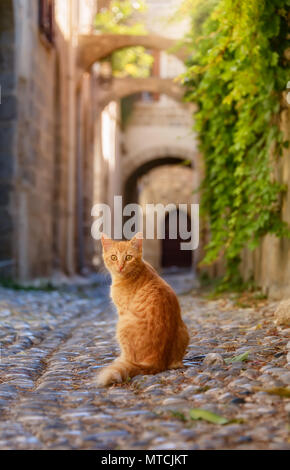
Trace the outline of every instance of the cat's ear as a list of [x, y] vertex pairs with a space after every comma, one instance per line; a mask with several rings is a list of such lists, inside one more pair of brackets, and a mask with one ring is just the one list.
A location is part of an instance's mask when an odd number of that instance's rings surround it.
[[138, 249], [138, 251], [142, 251], [143, 243], [143, 234], [140, 232], [139, 232], [132, 238], [131, 243], [131, 244], [133, 247]]
[[102, 233], [101, 240], [104, 252], [111, 248], [114, 242], [111, 238], [106, 235], [107, 234]]

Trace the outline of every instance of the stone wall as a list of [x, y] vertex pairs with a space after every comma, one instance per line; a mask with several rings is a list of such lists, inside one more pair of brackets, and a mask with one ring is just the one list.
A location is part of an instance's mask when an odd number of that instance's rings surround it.
[[43, 275], [49, 275], [52, 264], [52, 219], [54, 163], [55, 97], [55, 48], [41, 37], [38, 28], [38, 2], [20, 2], [16, 11], [18, 16], [18, 26], [16, 34], [17, 42], [17, 86], [18, 110], [17, 171], [15, 175], [15, 203], [17, 231], [18, 273], [21, 279]]
[[197, 154], [197, 145], [196, 138], [192, 130], [192, 109], [167, 97], [163, 98], [162, 94], [160, 102], [147, 103], [142, 101], [136, 102], [129, 120], [122, 137], [122, 151], [123, 180], [125, 184], [127, 177], [139, 166], [149, 161], [161, 157], [172, 156], [193, 160]]
[[[256, 284], [262, 287], [263, 291], [271, 297], [277, 299], [290, 297], [290, 239], [281, 239], [268, 235], [263, 239], [260, 247], [253, 253], [247, 250], [243, 253], [242, 272], [246, 280], [253, 275]], [[276, 174], [279, 180], [288, 186], [288, 190], [283, 200], [282, 213], [282, 218], [290, 225], [290, 153], [289, 149], [285, 149], [284, 154], [280, 159], [277, 165]], [[284, 134], [285, 139], [290, 140], [290, 107], [285, 98], [285, 109], [282, 114], [281, 126]]]
[[11, 276], [14, 270], [13, 225], [13, 209], [12, 200], [13, 178], [15, 163], [16, 122], [17, 114], [16, 84], [15, 63], [15, 32], [14, 28], [15, 22], [13, 4], [13, 0], [2, 0], [0, 4], [0, 112], [0, 140], [1, 144], [0, 149], [0, 218], [1, 222], [0, 229], [0, 275]]
[[[93, 198], [93, 136], [92, 121], [94, 114], [90, 74], [77, 73], [75, 51], [79, 34], [91, 28], [93, 16], [96, 10], [96, 3], [91, 0], [82, 1], [82, 15], [78, 15], [81, 0], [55, 0], [54, 39], [52, 43], [40, 32], [39, 24], [38, 1], [16, 0], [2, 0], [0, 7], [0, 53], [2, 101], [0, 108], [0, 169], [0, 215], [1, 219], [0, 240], [0, 276], [15, 277], [22, 280], [38, 277], [49, 277], [56, 270], [72, 275], [80, 266], [80, 253], [89, 229], [89, 213]], [[88, 245], [88, 257], [92, 256], [92, 248]], [[82, 247], [79, 241], [82, 234]]]

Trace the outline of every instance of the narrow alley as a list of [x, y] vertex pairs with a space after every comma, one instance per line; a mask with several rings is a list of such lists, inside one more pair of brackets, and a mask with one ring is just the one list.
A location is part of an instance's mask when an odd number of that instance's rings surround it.
[[[220, 0], [0, 0], [0, 450], [210, 450], [290, 450], [290, 161], [289, 0], [264, 0], [260, 2]], [[121, 299], [121, 314], [127, 315], [124, 330], [131, 356], [119, 361], [132, 371], [166, 371], [153, 375], [139, 375], [120, 384], [101, 389], [96, 382], [97, 372], [120, 354], [116, 334], [117, 312], [109, 294], [111, 276], [119, 281], [115, 304]], [[184, 359], [184, 368], [169, 371], [164, 368], [179, 365], [188, 340], [176, 297], [158, 276], [169, 282], [178, 297], [191, 340]], [[140, 311], [139, 334], [136, 338], [136, 309]], [[162, 327], [156, 329], [156, 311]], [[136, 351], [144, 341], [144, 352]], [[132, 293], [132, 308], [127, 308]]]
[[[290, 449], [288, 425], [290, 398], [282, 393], [290, 382], [290, 352], [289, 329], [273, 326], [273, 314], [278, 302], [258, 301], [256, 306], [240, 307], [231, 298], [209, 301], [195, 290], [179, 296], [184, 317], [190, 331], [190, 345], [184, 362], [185, 368], [147, 376], [137, 376], [126, 384], [105, 389], [96, 387], [95, 380], [98, 369], [119, 355], [115, 336], [116, 313], [108, 298], [108, 289], [105, 280], [97, 286], [70, 286], [69, 290], [48, 292], [18, 292], [0, 289], [0, 320], [2, 351], [0, 366], [0, 449], [7, 449], [168, 449]], [[217, 414], [223, 423], [191, 420], [191, 410], [200, 408]], [[246, 353], [247, 359], [230, 363], [231, 359]]]

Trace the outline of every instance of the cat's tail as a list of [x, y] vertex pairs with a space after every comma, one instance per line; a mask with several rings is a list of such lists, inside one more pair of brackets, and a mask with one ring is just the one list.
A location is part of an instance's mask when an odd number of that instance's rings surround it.
[[130, 362], [129, 362], [124, 359], [118, 358], [110, 365], [101, 370], [101, 371], [97, 376], [97, 384], [100, 386], [106, 386], [110, 385], [114, 383], [120, 383], [124, 382], [133, 377], [140, 374], [155, 374], [161, 370], [153, 367], [140, 365]]

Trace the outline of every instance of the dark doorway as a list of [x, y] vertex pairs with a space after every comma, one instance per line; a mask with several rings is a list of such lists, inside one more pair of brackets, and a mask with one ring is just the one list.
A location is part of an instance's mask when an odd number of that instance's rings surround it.
[[[190, 268], [192, 265], [192, 250], [181, 250], [180, 244], [189, 240], [181, 240], [179, 233], [179, 211], [177, 211], [177, 239], [169, 239], [169, 212], [166, 216], [165, 221], [165, 238], [162, 242], [162, 255], [161, 264], [163, 268], [175, 267], [182, 268]], [[187, 230], [189, 231], [191, 226], [190, 222], [190, 218], [191, 217], [187, 216]]]

